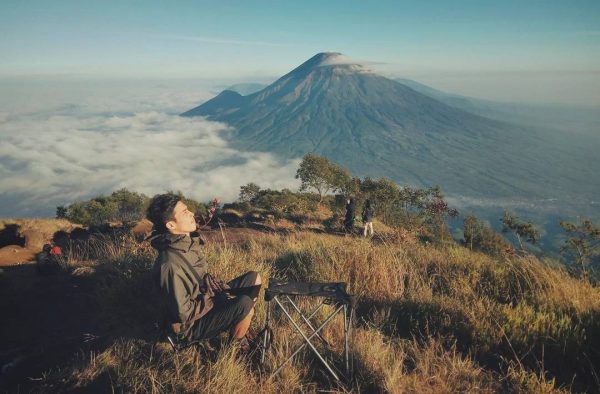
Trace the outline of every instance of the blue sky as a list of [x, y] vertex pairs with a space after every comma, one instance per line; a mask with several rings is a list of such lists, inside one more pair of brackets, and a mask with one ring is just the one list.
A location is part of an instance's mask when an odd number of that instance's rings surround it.
[[0, 2], [0, 78], [31, 76], [65, 76], [125, 78], [186, 78], [264, 80], [282, 75], [319, 51], [338, 51], [360, 60], [372, 62], [381, 73], [389, 76], [408, 77], [460, 92], [494, 98], [494, 94], [526, 83], [532, 84], [531, 99], [562, 92], [576, 101], [596, 100], [594, 93], [600, 85], [600, 1], [445, 1], [413, 2], [387, 1], [374, 2], [358, 1], [225, 1], [215, 2], [193, 1], [5, 1]]

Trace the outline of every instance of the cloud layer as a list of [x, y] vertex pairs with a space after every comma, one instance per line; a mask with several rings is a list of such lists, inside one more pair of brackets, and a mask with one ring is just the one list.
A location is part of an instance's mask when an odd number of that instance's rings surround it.
[[242, 152], [229, 148], [225, 138], [229, 130], [227, 125], [198, 118], [186, 118], [153, 110], [118, 115], [86, 111], [80, 108], [67, 106], [67, 111], [56, 110], [25, 114], [3, 113], [0, 120], [0, 217], [53, 216], [56, 206], [108, 193], [123, 187], [150, 195], [170, 190], [180, 190], [186, 195], [202, 201], [218, 196], [228, 202], [235, 199], [241, 185], [254, 181], [263, 187], [280, 188], [297, 188], [297, 182], [294, 178], [299, 159], [282, 161], [267, 153]]

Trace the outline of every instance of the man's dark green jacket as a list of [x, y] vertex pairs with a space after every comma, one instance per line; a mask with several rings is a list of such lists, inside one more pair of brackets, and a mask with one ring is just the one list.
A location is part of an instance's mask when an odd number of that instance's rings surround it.
[[[187, 336], [193, 322], [205, 315], [213, 306], [212, 300], [204, 288], [203, 283], [196, 278], [204, 278], [208, 268], [207, 261], [202, 250], [202, 242], [198, 235], [176, 235], [168, 233], [151, 237], [151, 245], [159, 252], [153, 268], [153, 276], [160, 289], [161, 296], [167, 313], [167, 317], [174, 332], [183, 336]], [[181, 260], [187, 260], [188, 264]]]

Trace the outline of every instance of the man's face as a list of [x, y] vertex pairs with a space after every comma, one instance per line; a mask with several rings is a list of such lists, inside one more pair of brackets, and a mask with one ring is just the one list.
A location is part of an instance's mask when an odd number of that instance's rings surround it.
[[176, 205], [173, 211], [173, 219], [166, 223], [167, 229], [173, 234], [187, 234], [196, 230], [197, 226], [193, 212], [191, 212], [183, 202], [179, 201]]

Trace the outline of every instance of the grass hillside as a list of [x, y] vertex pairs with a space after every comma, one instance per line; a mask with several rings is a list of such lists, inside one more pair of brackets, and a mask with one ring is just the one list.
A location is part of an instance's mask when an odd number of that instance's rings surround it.
[[[238, 358], [233, 350], [219, 341], [173, 354], [167, 343], [156, 342], [157, 303], [150, 276], [155, 253], [147, 243], [138, 243], [131, 237], [95, 238], [69, 258], [70, 274], [24, 279], [24, 274], [6, 269], [0, 276], [0, 306], [6, 317], [0, 333], [3, 339], [2, 356], [22, 359], [1, 383], [9, 391], [95, 390], [102, 392], [167, 392], [262, 393], [336, 391], [414, 393], [443, 392], [592, 392], [600, 390], [600, 290], [532, 257], [508, 257], [500, 261], [457, 245], [424, 245], [409, 234], [390, 232], [370, 240], [302, 231], [273, 234], [246, 231], [237, 242], [208, 242], [206, 249], [212, 272], [226, 280], [248, 270], [259, 270], [264, 277], [306, 281], [344, 281], [358, 298], [357, 329], [354, 338], [355, 379], [345, 389], [332, 382], [308, 352], [297, 358], [276, 377], [269, 380], [269, 371], [284, 359], [298, 339], [288, 327], [276, 321], [274, 346], [263, 370], [254, 359]], [[340, 318], [323, 334], [340, 351], [343, 326]], [[258, 332], [265, 319], [265, 302], [260, 299], [253, 330]], [[333, 352], [334, 363], [341, 365], [343, 360]], [[59, 315], [45, 319], [44, 312]], [[46, 285], [45, 296], [37, 295]]]

